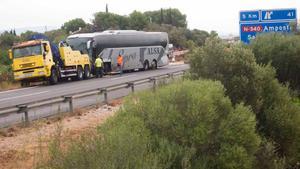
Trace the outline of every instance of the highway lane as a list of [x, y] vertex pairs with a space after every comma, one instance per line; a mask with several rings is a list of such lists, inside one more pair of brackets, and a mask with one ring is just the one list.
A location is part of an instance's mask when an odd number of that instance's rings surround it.
[[121, 76], [117, 75], [111, 76], [107, 76], [103, 78], [99, 79], [92, 79], [81, 81], [71, 82], [67, 82], [51, 86], [39, 86], [19, 89], [1, 92], [0, 93], [0, 109], [6, 107], [18, 105], [38, 101], [55, 97], [70, 95], [81, 92], [102, 88], [108, 87], [116, 84], [128, 82], [144, 78], [148, 78], [154, 76], [162, 75], [167, 73], [171, 73], [177, 71], [189, 69], [189, 65], [169, 65], [155, 70], [143, 71], [128, 73], [126, 73]]

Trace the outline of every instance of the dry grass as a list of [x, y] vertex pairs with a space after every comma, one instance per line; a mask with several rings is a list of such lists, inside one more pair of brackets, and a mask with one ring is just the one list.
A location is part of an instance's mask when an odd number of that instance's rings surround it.
[[67, 113], [63, 115], [47, 119], [42, 119], [31, 123], [29, 127], [24, 128], [20, 126], [16, 126], [4, 129], [0, 129], [0, 168], [15, 169], [24, 169], [35, 168], [39, 166], [49, 158], [48, 154], [49, 146], [53, 141], [53, 138], [59, 138], [61, 143], [67, 143], [71, 139], [77, 139], [83, 134], [92, 133], [98, 125], [103, 123], [107, 118], [111, 117], [118, 108], [122, 102], [118, 100], [116, 101], [112, 101], [112, 105], [105, 105], [98, 108], [81, 109], [77, 109], [72, 113]]
[[16, 89], [21, 87], [20, 83], [16, 82], [4, 81], [5, 82], [0, 82], [0, 91], [9, 90]]

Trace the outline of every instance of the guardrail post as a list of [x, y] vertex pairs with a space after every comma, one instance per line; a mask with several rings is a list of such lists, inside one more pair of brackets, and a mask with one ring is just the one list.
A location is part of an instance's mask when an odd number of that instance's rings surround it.
[[184, 69], [182, 72], [182, 80], [186, 79], [185, 78], [186, 71]]
[[151, 81], [153, 81], [153, 91], [157, 90], [156, 89], [156, 78], [150, 78]]
[[73, 113], [73, 109], [74, 111], [73, 106], [73, 97], [71, 96], [65, 96], [64, 98], [66, 103], [67, 101], [69, 104], [69, 110], [72, 114]]
[[98, 92], [96, 101], [98, 104], [98, 101], [101, 102], [100, 99], [100, 95], [102, 95], [102, 89], [100, 88], [96, 90], [100, 91]]
[[128, 87], [131, 87], [131, 90], [133, 94], [135, 92], [134, 83], [133, 82], [126, 83], [128, 84]]
[[107, 104], [108, 104], [108, 100], [107, 89], [105, 88], [103, 89], [101, 89], [101, 93], [105, 94], [104, 95], [104, 103]]
[[174, 75], [171, 73], [168, 74], [169, 78], [171, 78], [171, 80], [174, 80]]
[[24, 125], [27, 127], [29, 124], [28, 107], [27, 105], [17, 105], [18, 109], [19, 107], [18, 113], [24, 113], [24, 119], [25, 117]]

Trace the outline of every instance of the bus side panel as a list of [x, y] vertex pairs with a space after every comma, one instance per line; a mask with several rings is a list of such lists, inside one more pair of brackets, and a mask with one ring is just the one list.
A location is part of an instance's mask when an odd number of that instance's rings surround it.
[[111, 65], [112, 71], [118, 71], [117, 60], [117, 58], [119, 54], [123, 56], [123, 70], [129, 70], [133, 69], [142, 68], [142, 66], [144, 65], [140, 64], [140, 54], [138, 48], [106, 48], [108, 49], [104, 49], [101, 56], [102, 57], [104, 62], [108, 62], [112, 64]]
[[151, 46], [150, 48], [149, 46], [145, 52], [145, 60], [146, 58], [149, 62], [150, 65], [153, 60], [155, 60], [157, 62], [157, 66], [159, 67], [163, 66], [168, 65], [169, 61], [167, 56], [166, 51], [163, 47], [159, 46]]
[[108, 62], [112, 64], [111, 65], [112, 71], [118, 71], [117, 63], [117, 59], [118, 55], [122, 55], [123, 57], [123, 70], [139, 69], [143, 67], [146, 60], [150, 63], [148, 64], [151, 65], [152, 61], [156, 59], [158, 67], [159, 66], [164, 66], [168, 64], [169, 63], [168, 58], [166, 52], [164, 48], [160, 46], [151, 46], [147, 47], [137, 47], [117, 48], [107, 48], [102, 51], [101, 56], [104, 62]]

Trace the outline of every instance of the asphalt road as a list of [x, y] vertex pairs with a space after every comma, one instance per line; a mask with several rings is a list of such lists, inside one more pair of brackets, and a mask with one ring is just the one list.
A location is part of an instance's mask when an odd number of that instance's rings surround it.
[[[158, 70], [141, 71], [129, 73], [125, 73], [121, 76], [117, 74], [112, 76], [110, 75], [103, 78], [95, 79], [95, 78], [87, 80], [71, 82], [66, 82], [59, 84], [51, 86], [38, 86], [0, 92], [0, 109], [4, 108], [33, 102], [37, 102], [41, 100], [49, 99], [54, 97], [58, 97], [70, 95], [90, 90], [109, 87], [110, 86], [137, 80], [145, 78], [148, 78], [178, 71], [189, 69], [189, 65], [171, 65], [163, 67], [156, 69]], [[50, 116], [59, 112], [64, 112], [68, 111], [68, 103], [62, 103], [55, 106], [51, 106], [41, 107], [36, 109], [29, 112], [30, 119], [32, 120], [45, 117]], [[103, 96], [100, 97], [95, 95], [95, 96], [88, 97], [74, 100], [74, 108], [84, 107], [103, 101]], [[24, 118], [22, 114], [12, 114], [12, 115], [5, 117], [0, 118], [0, 126], [5, 126], [14, 123], [18, 123]], [[115, 91], [109, 93], [109, 99], [117, 98], [128, 95], [130, 93], [130, 89], [125, 89], [121, 90]], [[143, 90], [151, 87], [151, 84], [136, 86], [136, 90]]]
[[71, 82], [66, 82], [59, 84], [51, 86], [39, 86], [19, 89], [0, 92], [0, 109], [4, 107], [13, 106], [19, 104], [25, 104], [31, 102], [42, 100], [54, 97], [64, 96], [73, 94], [76, 92], [81, 92], [110, 86], [118, 84], [132, 81], [144, 78], [160, 75], [177, 71], [188, 69], [188, 65], [175, 65], [173, 66], [168, 66], [160, 68], [156, 70], [142, 71], [129, 73], [125, 73], [121, 76], [117, 75], [111, 76], [107, 76], [103, 78]]

